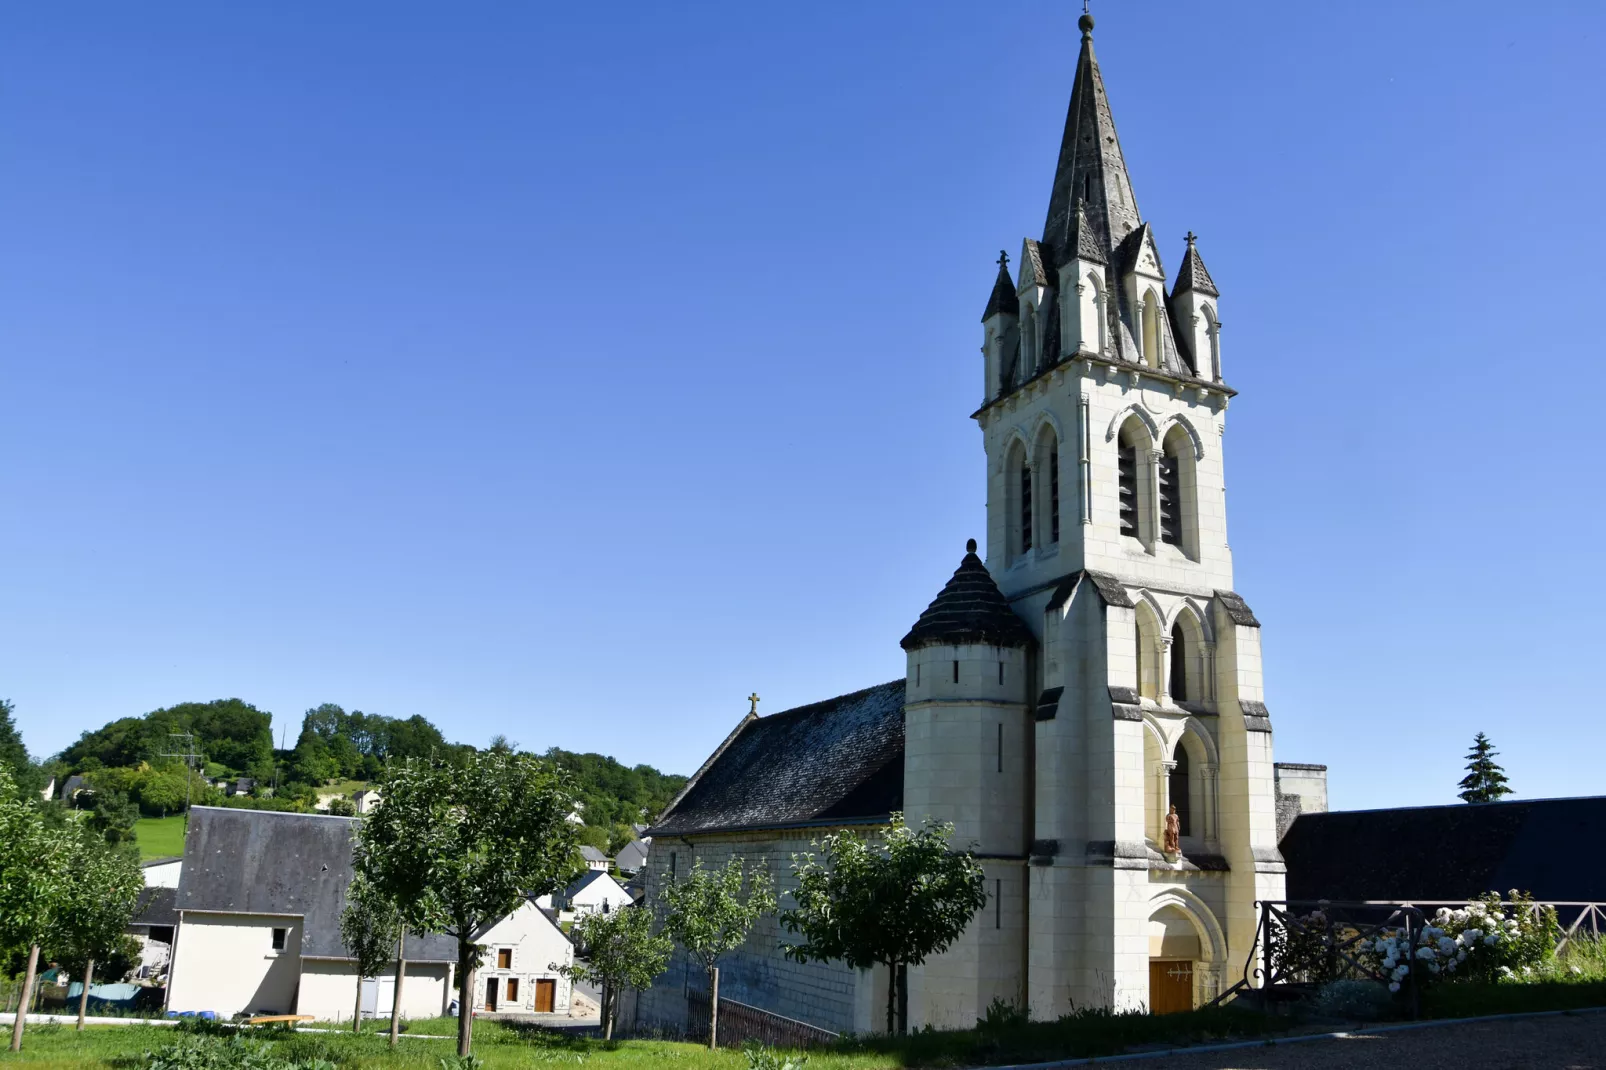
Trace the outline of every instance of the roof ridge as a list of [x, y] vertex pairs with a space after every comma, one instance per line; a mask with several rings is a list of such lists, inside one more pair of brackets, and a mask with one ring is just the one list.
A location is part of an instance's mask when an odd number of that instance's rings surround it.
[[836, 696], [771, 714], [758, 717], [755, 723], [772, 722], [777, 719], [815, 711], [818, 708], [841, 703], [893, 685], [906, 686], [907, 677], [901, 677], [896, 679]]

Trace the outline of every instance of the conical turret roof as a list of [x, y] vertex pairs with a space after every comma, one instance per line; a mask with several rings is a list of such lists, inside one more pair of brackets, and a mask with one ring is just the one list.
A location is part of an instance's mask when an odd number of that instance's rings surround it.
[[1189, 292], [1195, 292], [1219, 298], [1219, 293], [1197, 249], [1195, 236], [1190, 232], [1187, 237], [1187, 249], [1173, 289], [1173, 295]]
[[920, 616], [900, 645], [907, 651], [927, 646], [969, 643], [988, 643], [1003, 646], [1023, 647], [1032, 643], [1032, 635], [1023, 621], [1014, 613], [976, 552], [976, 540], [967, 542], [967, 551], [955, 573], [935, 599]]
[[991, 295], [982, 318], [983, 323], [1000, 312], [1010, 315], [1019, 316], [1019, 301], [1015, 286], [1007, 270], [1007, 257], [1001, 253], [999, 264], [999, 272]]

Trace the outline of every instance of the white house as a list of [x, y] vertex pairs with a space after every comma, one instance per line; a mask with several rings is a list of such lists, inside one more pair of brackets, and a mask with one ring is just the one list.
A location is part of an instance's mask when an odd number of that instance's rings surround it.
[[633, 902], [631, 894], [608, 873], [600, 870], [590, 870], [574, 881], [554, 898], [554, 904], [559, 910], [572, 917], [593, 913], [609, 913]]
[[625, 845], [616, 855], [614, 862], [618, 870], [627, 876], [632, 876], [641, 870], [646, 864], [650, 848], [650, 838], [643, 839], [638, 838]]
[[486, 950], [480, 967], [475, 976], [474, 1009], [491, 1013], [565, 1013], [569, 1010], [573, 985], [557, 969], [572, 964], [575, 949], [566, 934], [531, 900], [477, 937]]
[[611, 861], [605, 853], [598, 849], [589, 845], [582, 845], [579, 852], [590, 870], [607, 872], [611, 866]]
[[173, 941], [178, 918], [175, 906], [177, 891], [175, 886], [147, 886], [140, 894], [128, 931], [140, 944], [140, 956], [136, 972], [138, 979], [161, 983], [169, 969]]
[[182, 857], [152, 858], [141, 863], [145, 887], [177, 888], [182, 868]]
[[350, 797], [355, 805], [358, 814], [367, 814], [382, 801], [382, 795], [377, 789], [369, 788], [363, 788], [353, 793]]
[[[213, 1011], [225, 1018], [240, 1012], [307, 1014], [331, 1022], [351, 1018], [357, 994], [355, 965], [339, 938], [339, 917], [352, 875], [353, 818], [197, 806], [192, 809], [176, 896], [176, 923], [165, 1009], [172, 1011]], [[434, 1017], [446, 1012], [451, 996], [456, 957], [456, 942], [443, 936], [408, 934], [401, 1011], [407, 1017]], [[388, 1016], [394, 990], [393, 964], [371, 983], [364, 1010]]]

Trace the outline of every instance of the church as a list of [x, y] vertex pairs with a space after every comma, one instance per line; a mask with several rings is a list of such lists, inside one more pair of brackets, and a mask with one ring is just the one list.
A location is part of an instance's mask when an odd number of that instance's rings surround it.
[[[1086, 1007], [1184, 1009], [1207, 1002], [1240, 979], [1257, 931], [1256, 900], [1284, 898], [1272, 722], [1262, 691], [1260, 622], [1235, 588], [1227, 532], [1222, 439], [1232, 390], [1224, 370], [1217, 288], [1191, 232], [1169, 278], [1155, 232], [1140, 214], [1084, 13], [1080, 51], [1042, 236], [1001, 262], [982, 317], [982, 400], [975, 412], [987, 458], [985, 559], [972, 539], [952, 576], [902, 639], [906, 677], [768, 717], [750, 712], [711, 755], [654, 826], [646, 898], [697, 861], [716, 868], [733, 856], [768, 867], [786, 906], [791, 858], [827, 832], [852, 828], [872, 837], [892, 813], [954, 823], [956, 848], [970, 848], [985, 867], [988, 901], [953, 948], [908, 971], [909, 1027], [970, 1028], [996, 999], [1027, 1008], [1039, 1020]], [[785, 935], [770, 917], [721, 966], [721, 998], [837, 1032], [879, 1031], [889, 980], [882, 971], [788, 962], [779, 949]], [[634, 1006], [637, 1027], [682, 1027], [706, 1011], [705, 978], [680, 958]], [[1322, 766], [1287, 766], [1306, 794], [1326, 791]]]

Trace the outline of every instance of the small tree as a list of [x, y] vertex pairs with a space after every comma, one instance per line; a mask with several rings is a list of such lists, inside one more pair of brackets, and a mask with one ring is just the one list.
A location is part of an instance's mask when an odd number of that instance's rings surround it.
[[949, 851], [953, 825], [928, 823], [917, 832], [905, 825], [902, 814], [895, 814], [883, 842], [877, 845], [853, 833], [832, 834], [816, 844], [828, 863], [820, 864], [811, 853], [792, 860], [799, 885], [793, 896], [798, 906], [781, 914], [780, 921], [789, 933], [802, 933], [803, 942], [785, 947], [786, 956], [800, 962], [841, 960], [854, 969], [867, 969], [879, 963], [888, 967], [887, 1032], [898, 1032], [907, 1032], [907, 965], [917, 965], [952, 945], [987, 900], [983, 867], [970, 854]]
[[402, 936], [403, 928], [401, 916], [394, 903], [384, 898], [371, 883], [358, 875], [347, 888], [345, 905], [340, 918], [340, 931], [343, 944], [356, 962], [357, 990], [354, 1013], [353, 1032], [360, 1032], [363, 978], [377, 975], [389, 962]]
[[769, 875], [762, 869], [754, 868], [743, 897], [744, 873], [742, 859], [732, 858], [722, 870], [703, 870], [701, 860], [696, 860], [687, 876], [680, 880], [669, 878], [661, 897], [665, 907], [664, 930], [703, 968], [708, 980], [710, 1001], [709, 1048], [717, 1046], [718, 996], [717, 964], [721, 956], [741, 946], [758, 917], [775, 910], [776, 903]]
[[408, 930], [445, 933], [458, 943], [459, 1056], [470, 1055], [472, 1039], [471, 999], [482, 948], [476, 942], [477, 934], [518, 907], [528, 897], [556, 892], [573, 871], [575, 848], [572, 826], [566, 821], [574, 798], [568, 779], [557, 767], [526, 754], [469, 752], [455, 765], [434, 757], [392, 763], [378, 785], [385, 801], [360, 822], [355, 854], [356, 872], [398, 908]]
[[68, 884], [67, 862], [72, 852], [73, 837], [68, 830], [48, 828], [33, 803], [19, 798], [10, 768], [0, 764], [0, 859], [0, 956], [28, 949], [24, 983], [13, 1026], [11, 1050], [20, 1051], [26, 1014], [36, 978], [41, 945], [49, 945]]
[[71, 828], [54, 917], [51, 924], [50, 957], [83, 979], [78, 1011], [78, 1029], [83, 1030], [88, 997], [97, 963], [115, 962], [126, 957], [129, 938], [126, 933], [145, 882], [136, 854], [107, 842], [102, 831], [89, 821]]
[[1502, 768], [1493, 760], [1497, 755], [1492, 743], [1483, 732], [1478, 732], [1475, 738], [1472, 749], [1467, 756], [1467, 774], [1460, 782], [1459, 798], [1468, 803], [1493, 802], [1513, 791], [1508, 786], [1508, 780]]
[[666, 968], [674, 944], [669, 935], [652, 933], [652, 915], [639, 907], [626, 907], [609, 913], [590, 913], [576, 922], [571, 935], [576, 942], [588, 949], [588, 960], [564, 965], [552, 964], [552, 968], [567, 978], [589, 982], [601, 986], [603, 1003], [601, 1013], [605, 1039], [611, 1040], [617, 1011], [619, 993], [626, 988], [639, 991], [648, 987]]

